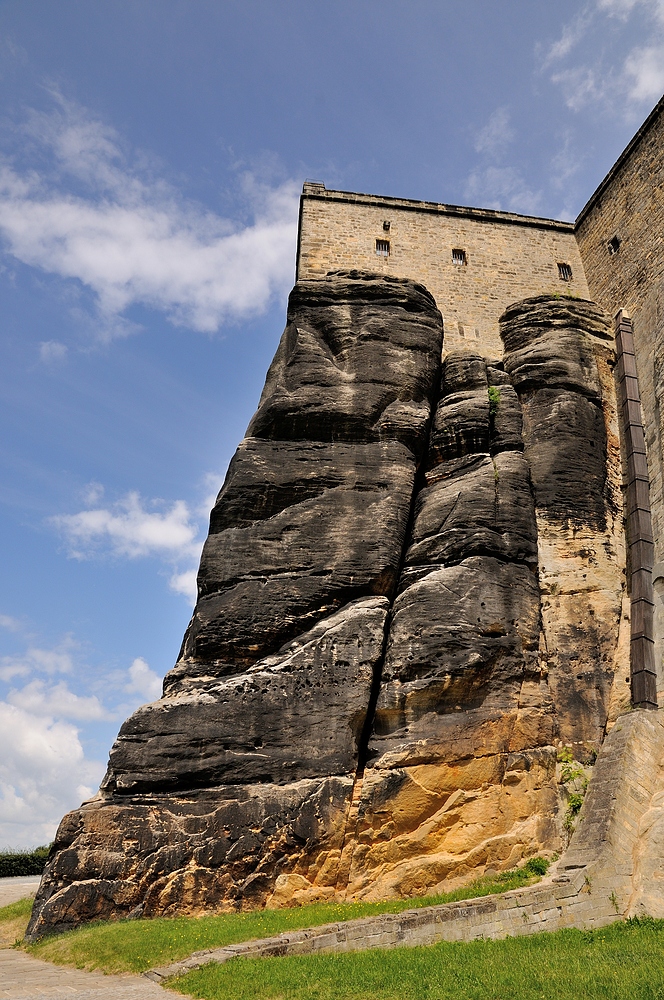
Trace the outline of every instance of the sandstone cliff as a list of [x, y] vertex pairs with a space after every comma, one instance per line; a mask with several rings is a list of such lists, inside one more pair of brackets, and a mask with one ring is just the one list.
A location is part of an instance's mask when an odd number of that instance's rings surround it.
[[624, 577], [620, 468], [609, 326], [600, 310], [588, 301], [541, 297], [514, 304], [501, 319], [505, 356], [498, 362], [464, 350], [443, 354], [443, 322], [428, 291], [412, 281], [338, 271], [320, 280], [299, 282], [291, 295], [286, 326], [255, 416], [231, 464], [214, 509], [199, 572], [199, 598], [175, 668], [166, 676], [163, 699], [139, 709], [120, 730], [99, 795], [63, 819], [36, 902], [29, 933], [34, 937], [87, 919], [282, 905], [318, 899], [375, 898], [418, 894], [563, 845], [556, 770], [557, 747], [572, 746], [578, 759], [590, 759], [603, 738], [607, 719], [626, 691], [623, 617]]

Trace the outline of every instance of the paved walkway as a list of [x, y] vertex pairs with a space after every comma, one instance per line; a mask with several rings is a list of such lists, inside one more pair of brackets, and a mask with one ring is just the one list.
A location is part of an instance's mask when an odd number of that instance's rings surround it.
[[0, 908], [27, 896], [34, 896], [40, 883], [40, 876], [18, 876], [16, 877], [6, 877], [0, 878]]
[[11, 1000], [41, 1000], [45, 998], [73, 997], [77, 1000], [164, 1000], [178, 996], [139, 976], [107, 976], [50, 964], [39, 960], [14, 949], [0, 949], [0, 998]]
[[[44, 962], [22, 952], [6, 947], [0, 947], [0, 1000], [39, 1000], [72, 997], [76, 1000], [164, 1000], [178, 995], [166, 991], [159, 986], [143, 977], [130, 975], [106, 976], [100, 973], [92, 973]], [[36, 893], [40, 880], [38, 875], [0, 879], [0, 907]]]

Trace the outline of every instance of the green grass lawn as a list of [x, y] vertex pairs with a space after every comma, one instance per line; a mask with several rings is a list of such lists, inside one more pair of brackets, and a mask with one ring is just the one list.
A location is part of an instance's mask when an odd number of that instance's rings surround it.
[[30, 953], [44, 960], [112, 973], [125, 971], [140, 972], [181, 959], [198, 950], [275, 935], [285, 931], [387, 912], [399, 912], [407, 909], [498, 893], [535, 883], [547, 866], [542, 859], [533, 859], [523, 867], [491, 878], [480, 879], [454, 892], [443, 895], [378, 903], [316, 904], [289, 909], [267, 910], [190, 918], [178, 918], [109, 922], [90, 924], [65, 934], [48, 938], [26, 947]]
[[482, 940], [466, 943], [442, 943], [427, 947], [367, 951], [351, 954], [260, 959], [234, 959], [224, 965], [209, 965], [168, 983], [170, 988], [206, 1000], [404, 1000], [664, 1000], [664, 921], [621, 922], [594, 932], [567, 930], [499, 941]]

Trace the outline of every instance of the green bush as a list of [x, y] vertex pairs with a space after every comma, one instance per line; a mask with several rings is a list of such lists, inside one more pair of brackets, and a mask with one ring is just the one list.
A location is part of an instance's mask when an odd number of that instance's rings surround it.
[[48, 857], [50, 846], [40, 846], [31, 851], [8, 851], [0, 852], [0, 877], [11, 877], [31, 875], [41, 875], [44, 869]]
[[547, 873], [550, 863], [549, 861], [541, 857], [536, 857], [529, 859], [524, 867], [527, 872], [532, 875], [543, 876]]

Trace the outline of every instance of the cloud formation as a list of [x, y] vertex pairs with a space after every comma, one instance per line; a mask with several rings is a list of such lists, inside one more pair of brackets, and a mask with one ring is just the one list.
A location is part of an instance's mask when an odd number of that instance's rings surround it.
[[[0, 232], [8, 252], [23, 263], [85, 286], [93, 295], [99, 320], [106, 334], [127, 330], [125, 311], [137, 303], [161, 311], [174, 324], [211, 334], [225, 322], [261, 314], [275, 298], [285, 294], [293, 279], [293, 255], [296, 233], [298, 190], [293, 180], [270, 188], [247, 173], [243, 179], [243, 196], [252, 217], [247, 225], [224, 218], [181, 196], [170, 184], [127, 162], [118, 134], [85, 114], [83, 110], [55, 94], [58, 107], [51, 116], [33, 114], [25, 130], [48, 164], [40, 170], [20, 168], [13, 160], [0, 165]], [[51, 341], [41, 346], [44, 361], [60, 357], [60, 347]]]
[[537, 215], [541, 200], [541, 194], [530, 189], [519, 172], [513, 167], [492, 165], [473, 171], [466, 182], [465, 195], [471, 204], [528, 215]]
[[[71, 674], [73, 670], [73, 651], [75, 644], [71, 636], [66, 636], [55, 648], [46, 649], [30, 645], [23, 654], [0, 657], [0, 680], [8, 681], [17, 676], [27, 676], [35, 672], [51, 675], [59, 673]], [[20, 631], [20, 627], [17, 622], [11, 631]]]
[[476, 134], [474, 145], [476, 151], [480, 156], [480, 163], [467, 178], [463, 194], [469, 204], [524, 214], [536, 214], [541, 200], [541, 193], [531, 191], [518, 169], [505, 163], [505, 156], [516, 135], [512, 126], [509, 109], [503, 106], [494, 110], [487, 122]]
[[[185, 501], [177, 500], [168, 506], [161, 501], [145, 502], [137, 492], [131, 491], [113, 505], [88, 509], [71, 514], [53, 516], [49, 520], [65, 539], [71, 558], [85, 559], [104, 554], [122, 558], [157, 557], [171, 567], [170, 587], [176, 592], [184, 595], [193, 604], [196, 598], [196, 570], [203, 543], [199, 538], [199, 526], [193, 519], [194, 515]], [[103, 496], [103, 489], [95, 484], [95, 488], [87, 496], [94, 502]]]
[[197, 595], [197, 570], [203, 543], [201, 528], [207, 525], [210, 510], [215, 502], [222, 476], [211, 472], [203, 478], [202, 486], [205, 494], [201, 502], [192, 507], [182, 499], [167, 503], [162, 500], [146, 500], [136, 491], [131, 491], [114, 503], [102, 505], [105, 491], [100, 483], [89, 483], [83, 493], [83, 499], [90, 506], [73, 514], [59, 514], [47, 519], [64, 539], [70, 557], [83, 560], [106, 556], [132, 559], [150, 557], [159, 559], [169, 570], [169, 588], [185, 597], [193, 606]]
[[[576, 113], [589, 106], [604, 106], [614, 111], [618, 108], [630, 116], [636, 106], [657, 101], [664, 90], [664, 0], [595, 0], [586, 4], [563, 29], [561, 36], [541, 56], [542, 69], [551, 71], [551, 82], [561, 87], [568, 107]], [[613, 43], [596, 45], [593, 33], [605, 16], [624, 25], [613, 37]], [[565, 62], [573, 52], [577, 55], [575, 64], [564, 66]], [[632, 44], [639, 35], [646, 44]], [[628, 22], [634, 22], [628, 34]], [[626, 38], [631, 38], [632, 45], [626, 43]]]
[[53, 838], [56, 827], [64, 812], [78, 805], [84, 799], [92, 796], [103, 775], [104, 767], [101, 762], [86, 760], [77, 728], [69, 722], [56, 720], [51, 716], [33, 713], [15, 705], [0, 701], [0, 846], [35, 846], [39, 843], [47, 843]]
[[40, 343], [40, 360], [45, 363], [49, 363], [61, 360], [65, 358], [68, 350], [66, 345], [57, 341], [46, 341]]
[[146, 702], [151, 702], [160, 698], [162, 691], [162, 679], [153, 671], [142, 657], [136, 657], [129, 668], [129, 683], [124, 687], [128, 693], [137, 695]]
[[[13, 657], [5, 655], [0, 662], [0, 800], [0, 846], [27, 847], [50, 841], [62, 816], [95, 793], [104, 771], [104, 762], [92, 759], [85, 753], [85, 735], [97, 734], [100, 723], [121, 721], [140, 704], [158, 698], [161, 693], [161, 679], [143, 657], [136, 657], [127, 669], [110, 671], [113, 682], [104, 688], [104, 701], [115, 699], [115, 703], [105, 704], [89, 686], [95, 683], [95, 675], [79, 658], [81, 649], [70, 635], [52, 648], [37, 646], [25, 635], [26, 649]], [[22, 626], [9, 616], [0, 616], [0, 624], [6, 621], [13, 632], [20, 634]]]
[[477, 133], [474, 145], [477, 152], [495, 156], [501, 154], [515, 137], [515, 133], [510, 123], [510, 114], [508, 109], [504, 106], [496, 109], [491, 115], [486, 125]]
[[[191, 513], [185, 501], [177, 500], [166, 510], [147, 509], [139, 494], [133, 490], [111, 507], [90, 509], [69, 515], [56, 515], [50, 519], [52, 524], [62, 532], [69, 545], [70, 555], [83, 560], [98, 551], [105, 544], [113, 555], [132, 558], [156, 554], [180, 558], [196, 555], [200, 550], [195, 541], [199, 527], [191, 521]], [[156, 508], [159, 502], [153, 500], [149, 507]]]

